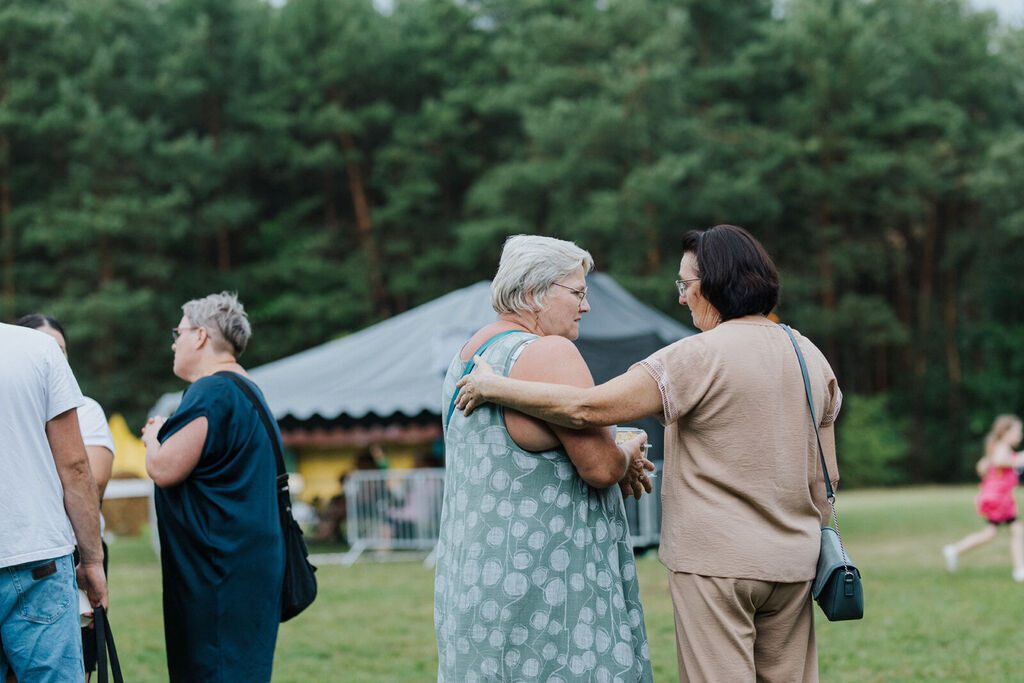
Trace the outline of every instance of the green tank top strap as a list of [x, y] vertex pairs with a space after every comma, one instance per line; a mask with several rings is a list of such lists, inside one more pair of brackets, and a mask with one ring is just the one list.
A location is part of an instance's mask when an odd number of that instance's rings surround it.
[[[521, 332], [521, 330], [509, 330], [499, 333], [488, 339], [476, 349], [463, 372], [460, 379], [471, 372], [475, 366], [475, 357], [482, 354], [491, 344], [500, 338], [512, 333]], [[460, 392], [460, 388], [456, 388], [452, 397], [445, 421], [445, 430], [446, 432], [455, 408], [455, 402]]]

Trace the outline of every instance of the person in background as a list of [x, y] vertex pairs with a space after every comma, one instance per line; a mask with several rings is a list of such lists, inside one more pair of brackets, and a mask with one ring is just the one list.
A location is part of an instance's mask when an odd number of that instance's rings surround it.
[[250, 338], [251, 328], [242, 305], [233, 293], [223, 292], [185, 303], [180, 323], [173, 329], [174, 375], [191, 383], [173, 417], [151, 417], [141, 433], [146, 449], [146, 468], [156, 486], [154, 494], [161, 550], [165, 639], [170, 680], [175, 682], [214, 681], [269, 682], [281, 613], [284, 551], [276, 488], [277, 469], [272, 440], [253, 403], [226, 374], [235, 373], [260, 397], [260, 392], [237, 360]]
[[[37, 331], [0, 323], [0, 459], [0, 586], [0, 680], [11, 671], [21, 682], [65, 682], [83, 679], [83, 666], [76, 583], [87, 593], [91, 606], [108, 606], [107, 586], [103, 568], [97, 491], [79, 428], [76, 410], [83, 398], [73, 374], [55, 340]], [[77, 542], [81, 560], [76, 568], [71, 555]]]
[[[680, 304], [688, 307], [698, 333], [659, 350], [614, 379], [594, 388], [517, 381], [496, 375], [485, 361], [462, 381], [457, 407], [470, 412], [483, 401], [491, 401], [556, 424], [576, 428], [625, 423], [654, 414], [666, 425], [660, 558], [669, 570], [669, 586], [674, 604], [680, 680], [754, 681], [816, 681], [818, 677], [811, 591], [820, 545], [820, 528], [828, 517], [824, 479], [801, 371], [789, 334], [767, 317], [778, 302], [779, 277], [771, 258], [747, 230], [723, 224], [707, 230], [684, 235], [677, 287]], [[821, 352], [807, 339], [793, 331], [806, 362], [828, 470], [836, 482], [834, 427], [842, 397], [834, 373]]]
[[994, 540], [999, 526], [1005, 525], [1009, 528], [1013, 580], [1024, 583], [1024, 527], [1017, 517], [1017, 506], [1013, 493], [1019, 481], [1018, 468], [1024, 467], [1024, 454], [1015, 451], [1024, 436], [1021, 419], [1014, 415], [1000, 415], [995, 420], [986, 438], [984, 456], [977, 462], [976, 471], [981, 478], [980, 491], [975, 500], [978, 512], [987, 522], [985, 528], [969, 535], [956, 543], [944, 546], [943, 553], [949, 572], [956, 571], [959, 555]]
[[[84, 403], [78, 409], [79, 426], [93, 476], [96, 483], [98, 498], [101, 505], [106, 487], [110, 479], [115, 452], [113, 437], [103, 410], [99, 403], [84, 395]], [[68, 358], [66, 335], [63, 327], [59, 321], [40, 312], [21, 317], [16, 321], [17, 325], [38, 330], [54, 338], [66, 358]], [[85, 681], [89, 681], [92, 672], [96, 670], [97, 653], [94, 631], [91, 625], [82, 629], [82, 640], [85, 671]], [[101, 541], [103, 550], [103, 569], [106, 576], [108, 568], [108, 549], [105, 542]], [[105, 525], [101, 512], [100, 517], [100, 528], [102, 536]]]
[[353, 470], [377, 470], [383, 467], [383, 449], [377, 444], [372, 444], [356, 458], [355, 468], [346, 471], [339, 476], [338, 481], [340, 490], [338, 494], [331, 497], [320, 516], [313, 539], [315, 542], [347, 541], [347, 532], [345, 528], [347, 520], [347, 502], [345, 492], [345, 483]]
[[[411, 478], [407, 480], [399, 503], [389, 508], [385, 516], [390, 528], [391, 539], [412, 539], [423, 533], [429, 533], [434, 527], [428, 523], [439, 516], [440, 506], [443, 496], [443, 480], [435, 477], [419, 477], [414, 474]], [[413, 463], [413, 469], [426, 469], [442, 467], [440, 463], [430, 450], [418, 452]]]
[[438, 681], [493, 680], [652, 680], [650, 656], [629, 530], [620, 488], [638, 495], [652, 490], [645, 471], [654, 467], [642, 454], [642, 435], [617, 446], [610, 428], [572, 430], [492, 405], [468, 417], [450, 409], [458, 379], [481, 346], [491, 341], [483, 355], [506, 372], [525, 379], [551, 379], [582, 386], [593, 386], [590, 371], [575, 345], [581, 318], [588, 310], [586, 275], [594, 264], [590, 254], [573, 243], [548, 237], [519, 235], [507, 239], [490, 291], [497, 319], [474, 333], [451, 361], [443, 386], [446, 473], [436, 563], [434, 616], [439, 659]]

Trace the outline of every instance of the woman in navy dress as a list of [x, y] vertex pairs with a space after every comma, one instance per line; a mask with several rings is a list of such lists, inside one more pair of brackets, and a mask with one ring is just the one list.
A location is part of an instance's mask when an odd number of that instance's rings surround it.
[[276, 463], [271, 440], [254, 406], [224, 372], [240, 374], [260, 394], [236, 359], [244, 349], [252, 331], [243, 308], [235, 295], [225, 292], [185, 303], [179, 325], [173, 330], [174, 374], [191, 383], [172, 418], [152, 417], [143, 430], [148, 474], [156, 483], [155, 500], [161, 546], [165, 638], [170, 681], [270, 681], [281, 610], [281, 591], [284, 567], [283, 543], [275, 491]]

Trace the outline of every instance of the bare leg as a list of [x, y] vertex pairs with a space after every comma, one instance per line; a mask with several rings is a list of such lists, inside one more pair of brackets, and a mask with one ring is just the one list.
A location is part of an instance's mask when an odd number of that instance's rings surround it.
[[1010, 535], [1011, 541], [1010, 545], [1011, 549], [1011, 557], [1013, 565], [1015, 577], [1024, 573], [1024, 526], [1018, 520], [1009, 525]]
[[997, 536], [997, 527], [991, 524], [987, 524], [982, 530], [969, 535], [953, 545], [958, 554], [966, 552], [991, 541]]

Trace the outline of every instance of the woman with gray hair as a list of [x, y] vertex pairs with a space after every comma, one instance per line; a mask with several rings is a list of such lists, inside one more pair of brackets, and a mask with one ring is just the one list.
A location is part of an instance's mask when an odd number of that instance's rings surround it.
[[223, 292], [185, 303], [180, 323], [173, 329], [174, 375], [191, 383], [172, 418], [151, 417], [143, 431], [147, 471], [156, 485], [154, 496], [160, 536], [166, 649], [170, 681], [270, 681], [280, 614], [284, 555], [276, 492], [277, 467], [271, 438], [280, 439], [279, 433], [270, 436], [255, 406], [229, 375], [237, 375], [267, 407], [259, 390], [236, 360], [245, 348], [252, 331], [243, 307], [234, 293]]
[[648, 645], [627, 521], [617, 483], [625, 494], [652, 490], [645, 470], [654, 466], [642, 456], [643, 436], [617, 446], [610, 428], [571, 430], [493, 405], [481, 407], [469, 417], [453, 409], [457, 384], [475, 354], [484, 357], [500, 372], [519, 379], [557, 381], [584, 387], [595, 384], [575, 344], [582, 315], [590, 310], [585, 277], [593, 264], [590, 254], [570, 242], [547, 237], [519, 235], [507, 239], [490, 293], [497, 320], [475, 333], [451, 361], [443, 387], [446, 473], [435, 581], [435, 624], [439, 658], [438, 680], [608, 680], [649, 681], [652, 677]]

